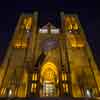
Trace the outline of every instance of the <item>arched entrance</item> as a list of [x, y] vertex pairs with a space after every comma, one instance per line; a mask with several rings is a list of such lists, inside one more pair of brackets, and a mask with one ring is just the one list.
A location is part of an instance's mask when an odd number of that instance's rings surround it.
[[40, 85], [41, 83], [40, 90], [40, 96], [58, 96], [59, 94], [58, 84], [58, 80], [59, 76], [58, 78], [58, 72], [57, 68], [55, 64], [51, 62], [49, 62], [45, 63], [41, 68], [40, 75]]

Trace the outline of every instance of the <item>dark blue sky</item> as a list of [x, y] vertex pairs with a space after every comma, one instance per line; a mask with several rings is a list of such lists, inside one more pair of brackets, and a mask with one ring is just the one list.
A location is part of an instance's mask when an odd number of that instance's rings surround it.
[[57, 26], [59, 27], [59, 25], [58, 25], [60, 20], [59, 15], [59, 11], [63, 11], [66, 13], [75, 13], [79, 15], [79, 18], [82, 25], [83, 26], [86, 33], [87, 38], [89, 43], [91, 47], [97, 62], [100, 66], [100, 60], [99, 62], [100, 56], [100, 48], [99, 43], [100, 45], [100, 38], [99, 40], [100, 34], [100, 6], [98, 1], [94, 0], [1, 0], [0, 3], [0, 59], [2, 62], [2, 59], [5, 53], [9, 43], [9, 40], [11, 40], [11, 38], [17, 23], [19, 17], [22, 12], [31, 13], [36, 10], [40, 12], [39, 18], [39, 22], [41, 25], [46, 23], [49, 20]]

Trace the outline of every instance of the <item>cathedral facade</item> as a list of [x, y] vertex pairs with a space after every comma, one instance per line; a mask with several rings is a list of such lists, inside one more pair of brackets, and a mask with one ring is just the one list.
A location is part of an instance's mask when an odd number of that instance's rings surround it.
[[96, 97], [100, 96], [100, 73], [94, 59], [90, 48], [86, 39], [85, 34], [82, 27], [80, 23], [77, 15], [71, 14], [66, 14], [62, 12], [60, 13], [61, 23], [61, 27], [59, 28], [56, 27], [49, 22], [41, 27], [38, 27], [38, 14], [39, 13], [35, 12], [32, 14], [22, 14], [20, 17], [13, 36], [11, 41], [10, 41], [8, 49], [4, 59], [0, 68], [0, 95], [1, 97], [6, 96], [25, 97], [30, 96], [37, 97], [35, 96], [42, 97], [57, 97], [61, 96], [82, 97]]

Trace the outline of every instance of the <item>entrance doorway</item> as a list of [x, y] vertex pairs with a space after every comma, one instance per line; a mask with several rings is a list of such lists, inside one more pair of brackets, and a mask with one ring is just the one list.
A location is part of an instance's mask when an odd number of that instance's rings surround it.
[[50, 81], [44, 81], [43, 84], [43, 96], [56, 96], [56, 95], [55, 92], [56, 94], [56, 89], [55, 84]]
[[54, 96], [58, 96], [59, 95], [58, 90], [59, 92], [58, 83], [58, 73], [57, 68], [53, 63], [49, 62], [46, 63], [46, 65], [45, 63], [41, 69], [40, 84], [41, 84], [40, 89], [40, 96], [50, 96], [50, 97]]

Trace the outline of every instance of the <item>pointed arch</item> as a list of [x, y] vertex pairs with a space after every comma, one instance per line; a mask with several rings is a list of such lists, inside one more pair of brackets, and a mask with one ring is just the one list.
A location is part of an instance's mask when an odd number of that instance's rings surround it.
[[46, 62], [41, 68], [41, 76], [43, 76], [44, 72], [48, 69], [50, 69], [54, 71], [57, 76], [58, 76], [58, 70], [55, 64], [51, 62]]

